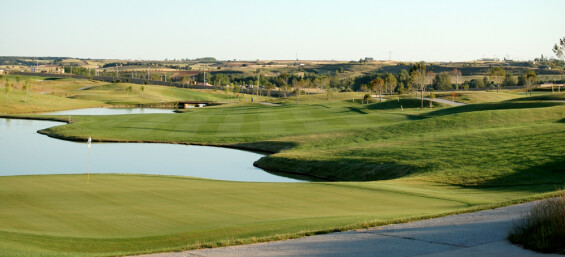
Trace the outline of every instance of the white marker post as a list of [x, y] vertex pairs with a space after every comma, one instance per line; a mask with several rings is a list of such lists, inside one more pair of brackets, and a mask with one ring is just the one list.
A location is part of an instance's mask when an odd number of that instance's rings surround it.
[[87, 180], [87, 184], [89, 184], [89, 180], [90, 166], [90, 160], [91, 144], [91, 137], [89, 137], [87, 141], [88, 149], [88, 167]]

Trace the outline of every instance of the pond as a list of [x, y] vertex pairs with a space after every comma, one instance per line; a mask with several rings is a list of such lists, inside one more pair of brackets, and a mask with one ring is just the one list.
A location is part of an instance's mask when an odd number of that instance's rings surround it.
[[170, 144], [136, 143], [93, 143], [89, 153], [86, 142], [80, 143], [61, 140], [48, 137], [37, 133], [38, 130], [64, 124], [59, 122], [29, 120], [9, 119], [0, 118], [0, 176], [42, 174], [70, 174], [87, 173], [90, 154], [90, 173], [125, 173], [187, 176], [223, 180], [259, 182], [298, 182], [299, 180], [274, 175], [251, 165], [264, 155], [246, 151], [217, 147]]

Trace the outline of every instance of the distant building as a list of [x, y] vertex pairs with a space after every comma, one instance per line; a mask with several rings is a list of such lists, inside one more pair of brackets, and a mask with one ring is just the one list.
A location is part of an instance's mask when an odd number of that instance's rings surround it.
[[369, 62], [367, 61], [372, 61], [375, 59], [372, 57], [365, 57], [365, 61]]
[[492, 62], [497, 62], [501, 60], [498, 58], [481, 58], [483, 59], [479, 59], [479, 61]]

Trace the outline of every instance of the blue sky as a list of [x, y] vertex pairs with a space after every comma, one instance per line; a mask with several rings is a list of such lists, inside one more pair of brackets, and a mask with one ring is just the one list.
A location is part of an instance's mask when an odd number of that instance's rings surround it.
[[450, 1], [431, 0], [423, 1], [363, 1], [359, 0], [337, 1], [295, 1], [291, 0], [283, 1], [143, 1], [107, 0], [87, 1], [33, 1], [19, 0], [1, 2], [0, 29], [0, 56], [62, 56], [90, 58], [151, 59], [174, 59], [212, 56], [222, 60], [289, 59], [318, 60], [357, 60], [363, 57], [373, 57], [377, 59], [389, 59], [389, 52], [394, 60], [411, 61], [466, 61], [486, 57], [509, 57], [513, 59], [533, 59], [541, 55], [552, 56], [551, 48], [560, 38], [565, 37], [565, 0], [513, 1], [498, 0]]

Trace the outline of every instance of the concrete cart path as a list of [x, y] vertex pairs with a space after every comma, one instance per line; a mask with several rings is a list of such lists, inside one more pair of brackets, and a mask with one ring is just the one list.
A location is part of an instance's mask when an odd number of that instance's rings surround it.
[[298, 239], [229, 247], [195, 250], [182, 252], [142, 255], [148, 257], [215, 256], [391, 256], [535, 256], [562, 256], [560, 255], [546, 255], [523, 249], [510, 243], [506, 239], [508, 233], [512, 226], [513, 222], [529, 211], [536, 201], [522, 204], [471, 213], [443, 217], [401, 224], [397, 224], [359, 230], [306, 237]]
[[260, 104], [271, 106], [281, 106], [281, 104], [272, 103], [266, 102], [257, 102]]

